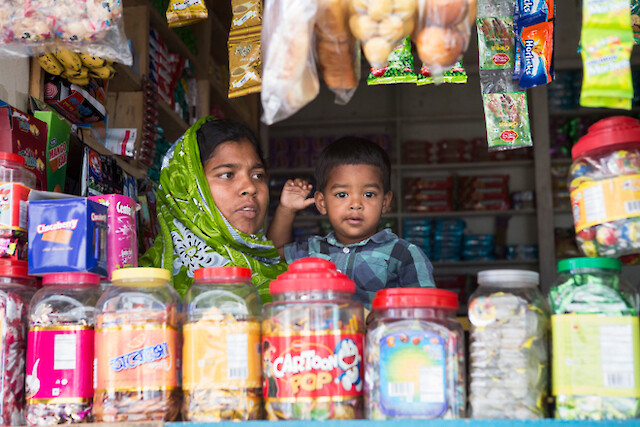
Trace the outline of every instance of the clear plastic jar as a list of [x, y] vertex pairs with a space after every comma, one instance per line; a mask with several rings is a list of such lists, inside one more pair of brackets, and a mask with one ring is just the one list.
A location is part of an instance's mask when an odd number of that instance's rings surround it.
[[31, 302], [29, 313], [26, 390], [27, 404], [27, 422], [31, 425], [44, 425], [91, 422], [92, 418], [94, 339], [95, 307], [101, 293], [99, 276], [91, 273], [52, 273], [43, 276], [43, 286], [34, 296]]
[[29, 302], [35, 291], [33, 279], [28, 277], [26, 263], [11, 264], [3, 261], [0, 265], [0, 325], [4, 325], [0, 329], [0, 403], [0, 424], [18, 426], [25, 424], [24, 407], [25, 403], [24, 386], [27, 342], [26, 329]]
[[0, 152], [0, 258], [11, 261], [27, 261], [28, 226], [26, 213], [28, 196], [31, 189], [35, 188], [35, 174], [24, 167], [24, 158], [17, 154]]
[[289, 264], [289, 270], [270, 283], [270, 291], [274, 301], [263, 306], [262, 341], [263, 394], [267, 420], [298, 420], [357, 419], [362, 417], [362, 399], [363, 381], [362, 356], [364, 332], [363, 306], [352, 299], [356, 284], [345, 275], [336, 271], [335, 265], [329, 261], [318, 258], [304, 258]]
[[183, 388], [185, 392], [182, 415], [184, 421], [213, 422], [228, 420], [241, 421], [261, 419], [262, 399], [261, 361], [259, 356], [261, 304], [256, 288], [251, 282], [251, 269], [239, 267], [210, 267], [196, 270], [193, 275], [195, 280], [185, 297], [186, 320], [183, 329], [184, 342], [183, 349]]
[[640, 124], [637, 119], [629, 117], [611, 117], [599, 121], [590, 127], [588, 133], [579, 140], [572, 149], [573, 163], [570, 170], [570, 190], [577, 243], [584, 255], [590, 257], [600, 256], [617, 258], [621, 256], [640, 252]]
[[638, 417], [640, 402], [636, 391], [640, 383], [640, 373], [637, 367], [640, 362], [638, 351], [640, 338], [638, 312], [638, 293], [620, 275], [621, 261], [609, 258], [575, 258], [559, 261], [558, 266], [558, 278], [550, 291], [552, 338], [552, 391], [556, 399], [556, 419], [629, 419]]
[[179, 416], [182, 401], [181, 380], [181, 299], [170, 283], [170, 272], [164, 269], [152, 268], [128, 268], [114, 271], [112, 275], [113, 286], [109, 287], [97, 303], [96, 336], [96, 384], [94, 398], [94, 414], [96, 422], [145, 421], [173, 421]]
[[540, 274], [531, 271], [517, 270], [487, 270], [478, 273], [478, 289], [470, 296], [468, 314], [471, 325], [470, 338], [470, 390], [469, 397], [471, 418], [508, 419], [536, 419], [545, 418], [549, 368], [548, 345], [549, 307], [538, 287]]
[[372, 310], [367, 319], [367, 335], [365, 353], [365, 409], [367, 418], [377, 420], [398, 419], [464, 418], [466, 402], [464, 354], [464, 335], [462, 327], [455, 317], [458, 307], [458, 298], [454, 292], [431, 288], [391, 288], [378, 291], [372, 303]]

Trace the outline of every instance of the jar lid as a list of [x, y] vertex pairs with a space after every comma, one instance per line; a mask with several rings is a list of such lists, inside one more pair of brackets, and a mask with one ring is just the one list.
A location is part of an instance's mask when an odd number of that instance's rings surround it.
[[43, 275], [42, 282], [43, 286], [55, 284], [85, 284], [100, 285], [100, 276], [94, 273], [80, 272], [65, 272], [63, 273], [52, 273]]
[[372, 302], [372, 309], [381, 308], [410, 307], [438, 307], [458, 310], [458, 296], [455, 292], [442, 289], [432, 288], [413, 287], [411, 288], [390, 288], [381, 290], [377, 292]]
[[582, 154], [591, 150], [619, 144], [634, 142], [640, 144], [640, 122], [632, 117], [622, 116], [615, 116], [600, 120], [588, 128], [587, 134], [580, 138], [578, 142], [572, 147], [572, 157], [574, 160]]
[[124, 280], [148, 280], [152, 281], [160, 279], [166, 281], [170, 281], [171, 275], [169, 271], [161, 268], [142, 267], [123, 268], [112, 272], [112, 282]]
[[252, 273], [250, 268], [242, 267], [228, 267], [222, 266], [220, 267], [206, 267], [195, 270], [194, 275], [194, 280], [205, 280], [210, 279], [219, 280], [240, 278], [242, 279], [251, 278]]
[[534, 287], [539, 285], [539, 273], [527, 270], [507, 269], [498, 269], [494, 270], [490, 270], [480, 271], [478, 274], [478, 285], [496, 285], [513, 288], [524, 287]]
[[10, 161], [18, 163], [22, 166], [24, 166], [25, 162], [23, 157], [17, 154], [6, 152], [0, 152], [0, 160]]
[[578, 258], [564, 259], [558, 262], [557, 267], [558, 272], [561, 272], [579, 269], [604, 269], [620, 271], [622, 266], [622, 262], [618, 259], [602, 257], [582, 257]]
[[0, 277], [28, 278], [28, 270], [27, 263], [23, 261], [13, 261], [9, 262], [0, 262]]
[[336, 265], [325, 259], [313, 257], [307, 257], [295, 261], [289, 265], [289, 270], [279, 275], [275, 280], [271, 282], [269, 287], [270, 293], [275, 294], [288, 292], [318, 290], [330, 290], [347, 293], [355, 293], [355, 282], [350, 279], [344, 274], [336, 270]]

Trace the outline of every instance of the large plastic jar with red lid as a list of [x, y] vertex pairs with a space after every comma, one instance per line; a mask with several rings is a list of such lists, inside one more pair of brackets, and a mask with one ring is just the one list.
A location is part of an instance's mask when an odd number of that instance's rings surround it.
[[0, 152], [0, 258], [12, 261], [27, 261], [28, 226], [27, 219], [27, 201], [30, 190], [34, 188], [36, 179], [34, 174], [24, 167], [24, 158], [17, 154]]
[[0, 326], [0, 358], [1, 362], [0, 367], [0, 425], [25, 425], [24, 406], [24, 386], [27, 342], [26, 327], [28, 315], [29, 302], [35, 291], [34, 285], [35, 281], [27, 276], [27, 268], [26, 263], [15, 263], [1, 262], [0, 267]]
[[630, 117], [617, 116], [600, 120], [589, 128], [588, 133], [579, 140], [572, 150], [573, 161], [569, 178], [572, 210], [578, 246], [587, 257], [603, 256], [616, 258], [628, 254], [640, 253], [640, 124], [638, 120]]
[[372, 303], [372, 310], [367, 319], [365, 358], [365, 410], [367, 418], [376, 420], [403, 419], [463, 418], [465, 414], [465, 395], [464, 337], [462, 327], [455, 317], [458, 307], [458, 298], [454, 292], [431, 288], [391, 288], [378, 291]]
[[185, 296], [185, 309], [186, 319], [183, 328], [183, 382], [184, 398], [182, 416], [184, 421], [215, 422], [228, 420], [241, 421], [261, 419], [262, 409], [262, 385], [260, 352], [261, 304], [256, 287], [251, 282], [251, 270], [243, 267], [206, 267], [194, 271], [194, 282]]
[[355, 289], [355, 283], [342, 273], [338, 272], [334, 264], [325, 259], [309, 257], [298, 260], [289, 265], [289, 270], [270, 283], [270, 292], [274, 301], [263, 306], [262, 339], [263, 396], [267, 420], [302, 420], [357, 419], [362, 417], [363, 371], [362, 357], [364, 332], [363, 306], [352, 299]]
[[26, 390], [26, 417], [28, 425], [45, 425], [92, 422], [94, 338], [96, 304], [101, 295], [100, 278], [97, 274], [77, 272], [68, 273], [53, 273], [44, 275], [42, 282], [43, 286], [33, 297], [29, 311]]

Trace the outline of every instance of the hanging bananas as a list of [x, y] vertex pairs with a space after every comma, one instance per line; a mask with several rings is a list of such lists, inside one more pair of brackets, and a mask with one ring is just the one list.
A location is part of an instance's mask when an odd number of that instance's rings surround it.
[[47, 52], [37, 57], [39, 64], [47, 73], [60, 76], [64, 78], [73, 84], [82, 85], [88, 85], [90, 78], [107, 79], [112, 79], [116, 72], [112, 62], [99, 57], [92, 56], [84, 53], [77, 53], [67, 49], [60, 49], [56, 48], [51, 52]]

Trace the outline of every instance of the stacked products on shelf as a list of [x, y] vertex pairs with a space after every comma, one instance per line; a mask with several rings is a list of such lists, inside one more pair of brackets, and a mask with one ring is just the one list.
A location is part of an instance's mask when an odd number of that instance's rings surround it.
[[419, 164], [458, 163], [515, 160], [526, 160], [532, 158], [532, 149], [524, 149], [513, 151], [496, 151], [490, 152], [486, 150], [487, 145], [486, 138], [476, 138], [468, 140], [460, 138], [450, 138], [434, 142], [422, 140], [413, 140], [405, 141], [402, 145], [402, 162], [405, 164]]
[[571, 202], [569, 188], [569, 178], [570, 164], [551, 164], [551, 179], [552, 189], [553, 205], [554, 209], [562, 210], [565, 209], [571, 209]]
[[481, 176], [458, 176], [458, 195], [459, 205], [462, 210], [505, 210], [510, 208], [509, 188], [509, 175], [483, 175]]
[[405, 212], [412, 212], [416, 213], [427, 212], [446, 212], [454, 210], [454, 177], [450, 176], [422, 178], [418, 177], [406, 178], [403, 181], [403, 204]]

